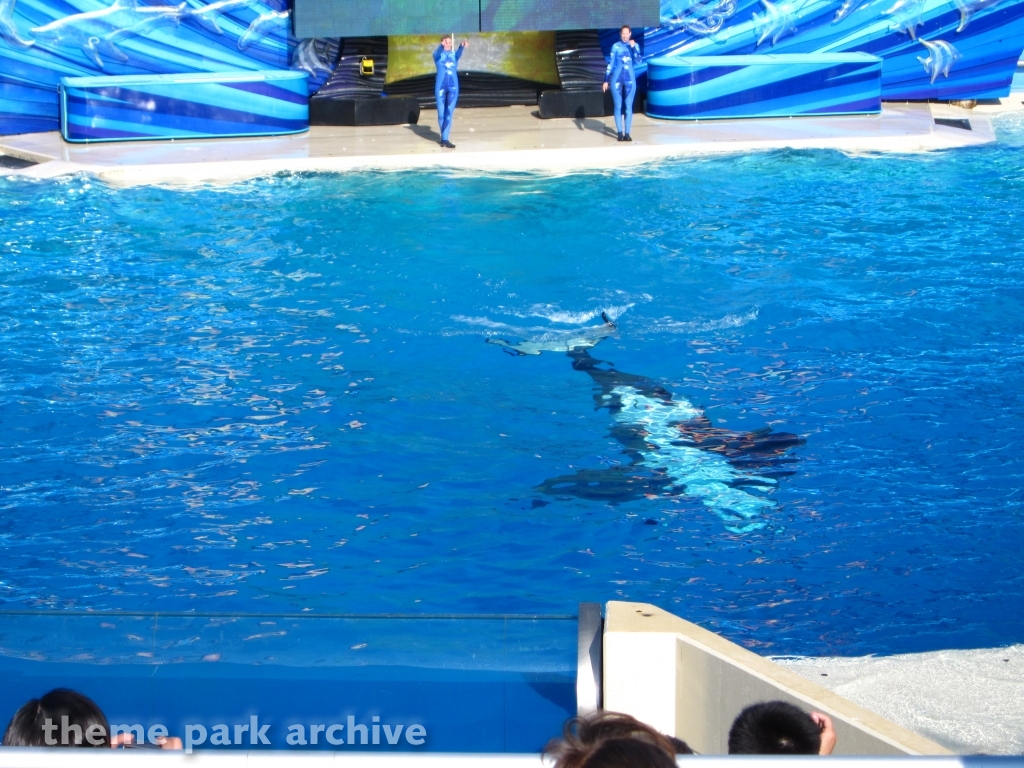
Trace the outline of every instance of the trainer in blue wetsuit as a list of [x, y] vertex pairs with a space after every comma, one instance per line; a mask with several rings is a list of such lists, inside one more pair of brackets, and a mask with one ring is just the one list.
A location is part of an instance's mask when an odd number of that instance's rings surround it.
[[435, 83], [435, 93], [441, 139], [440, 143], [442, 147], [455, 148], [449, 140], [453, 115], [459, 92], [457, 64], [468, 44], [465, 40], [455, 51], [451, 37], [445, 36], [433, 55], [437, 71]]
[[[620, 40], [612, 46], [606, 72], [604, 90], [612, 89], [615, 122], [619, 141], [632, 141], [630, 134], [633, 114], [633, 104], [637, 86], [635, 68], [642, 60], [636, 42], [631, 39], [631, 29], [627, 26], [623, 26], [620, 31]], [[623, 100], [625, 104], [625, 116], [623, 120]]]

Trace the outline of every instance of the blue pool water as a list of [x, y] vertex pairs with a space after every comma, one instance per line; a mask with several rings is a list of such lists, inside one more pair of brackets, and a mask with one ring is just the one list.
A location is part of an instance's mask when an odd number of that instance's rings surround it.
[[[790, 151], [682, 161], [613, 174], [478, 177], [438, 173], [279, 176], [218, 190], [114, 189], [86, 178], [39, 182], [0, 179], [0, 494], [0, 598], [5, 609], [126, 609], [160, 611], [573, 613], [578, 600], [651, 601], [764, 653], [848, 655], [996, 645], [1024, 640], [1022, 397], [1024, 121], [1002, 118], [998, 145], [912, 156], [848, 157], [832, 151]], [[611, 362], [620, 375], [594, 376], [564, 353], [569, 339], [585, 339], [588, 357]], [[487, 337], [548, 348], [539, 355], [512, 355]], [[754, 452], [746, 433], [765, 427], [781, 442]], [[708, 435], [734, 444], [731, 455], [706, 450]]]

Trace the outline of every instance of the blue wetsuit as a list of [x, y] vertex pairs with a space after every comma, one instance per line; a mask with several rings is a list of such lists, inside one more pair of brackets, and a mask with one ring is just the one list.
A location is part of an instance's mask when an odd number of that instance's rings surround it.
[[[615, 109], [614, 115], [617, 131], [621, 134], [630, 134], [633, 112], [633, 104], [637, 86], [634, 67], [642, 61], [638, 46], [633, 46], [619, 41], [612, 46], [605, 79], [611, 88]], [[624, 129], [622, 114], [623, 98], [625, 98], [625, 112]]]
[[457, 70], [457, 64], [463, 53], [463, 47], [459, 46], [451, 51], [445, 51], [442, 44], [432, 53], [437, 69], [435, 84], [435, 93], [438, 115], [438, 119], [442, 142], [447, 142], [450, 134], [453, 114], [459, 94], [459, 86]]

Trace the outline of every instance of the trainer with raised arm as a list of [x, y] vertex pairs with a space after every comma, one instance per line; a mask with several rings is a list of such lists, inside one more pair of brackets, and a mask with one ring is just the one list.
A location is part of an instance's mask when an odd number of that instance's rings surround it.
[[[631, 28], [624, 24], [620, 29], [620, 41], [612, 45], [603, 88], [604, 93], [612, 89], [615, 122], [619, 141], [632, 141], [630, 134], [633, 114], [633, 103], [637, 87], [635, 71], [635, 66], [641, 63], [642, 59], [636, 41], [631, 38]], [[625, 100], [625, 117], [622, 116], [623, 100]]]
[[453, 38], [446, 34], [433, 54], [437, 72], [435, 83], [435, 93], [440, 133], [440, 146], [448, 148], [456, 148], [449, 140], [453, 115], [459, 92], [457, 64], [469, 42], [464, 39], [457, 50], [453, 50]]

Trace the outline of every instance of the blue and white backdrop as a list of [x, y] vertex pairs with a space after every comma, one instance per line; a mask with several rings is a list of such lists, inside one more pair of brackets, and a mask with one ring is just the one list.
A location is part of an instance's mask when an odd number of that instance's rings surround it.
[[[317, 91], [330, 73], [332, 41], [292, 37], [290, 0], [183, 0], [177, 4], [151, 0], [0, 0], [0, 134], [58, 130], [57, 81], [65, 76], [181, 73], [294, 68], [308, 71], [310, 93]], [[883, 99], [943, 99], [1005, 96], [1024, 45], [1024, 0], [662, 0], [660, 26], [643, 30], [644, 59], [677, 52], [692, 55], [861, 51], [883, 58]]]

